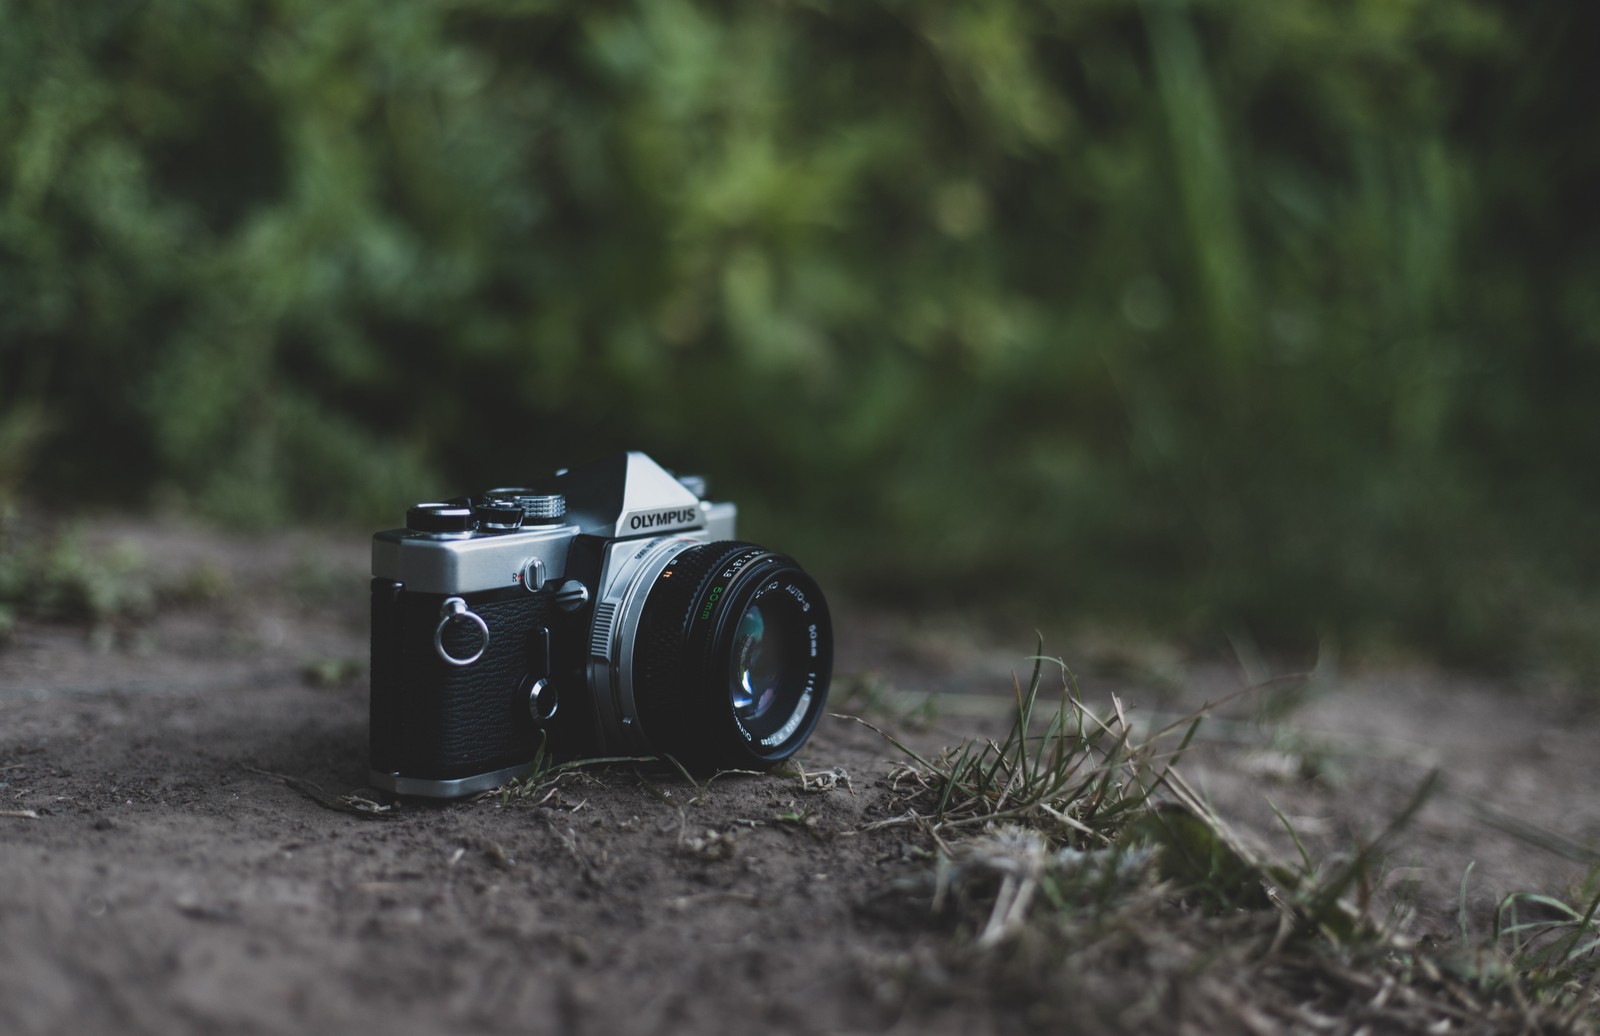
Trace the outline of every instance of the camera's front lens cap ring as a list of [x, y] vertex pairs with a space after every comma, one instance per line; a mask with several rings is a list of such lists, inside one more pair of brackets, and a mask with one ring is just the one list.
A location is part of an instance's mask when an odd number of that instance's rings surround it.
[[[490, 634], [486, 622], [478, 615], [470, 610], [462, 598], [452, 597], [445, 600], [441, 608], [441, 619], [436, 629], [433, 641], [436, 652], [445, 663], [459, 667], [472, 664], [482, 657], [490, 643]], [[450, 654], [443, 642], [444, 633], [451, 623], [458, 620], [469, 622], [477, 628], [479, 639], [477, 650], [468, 657], [458, 657]]]

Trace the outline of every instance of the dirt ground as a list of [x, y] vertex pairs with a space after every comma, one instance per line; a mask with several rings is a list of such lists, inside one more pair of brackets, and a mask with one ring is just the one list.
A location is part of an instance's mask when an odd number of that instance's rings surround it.
[[[950, 927], [892, 903], [894, 890], [930, 868], [926, 843], [907, 827], [872, 827], [901, 809], [888, 779], [898, 753], [867, 728], [826, 718], [803, 755], [804, 776], [722, 776], [701, 793], [681, 779], [626, 767], [564, 780], [542, 801], [489, 798], [443, 807], [405, 803], [383, 820], [331, 808], [366, 785], [366, 541], [311, 533], [234, 537], [152, 522], [98, 521], [84, 542], [91, 558], [121, 551], [184, 592], [142, 621], [95, 630], [23, 620], [0, 653], [0, 1033], [617, 1032], [937, 1033], [1030, 1031], [1041, 1020], [1026, 997], [1001, 989], [962, 992], [945, 963]], [[1580, 702], [1418, 669], [1322, 673], [1303, 691], [1262, 691], [1231, 702], [1208, 724], [1183, 770], [1245, 837], [1279, 854], [1292, 851], [1271, 806], [1289, 817], [1313, 854], [1336, 853], [1377, 832], [1433, 767], [1445, 784], [1391, 850], [1381, 899], [1419, 939], [1457, 941], [1464, 871], [1469, 931], [1486, 932], [1499, 897], [1512, 890], [1572, 894], [1600, 846], [1600, 799], [1591, 796], [1600, 725]], [[989, 638], [954, 617], [892, 616], [839, 607], [840, 673], [873, 673], [873, 685], [939, 694], [931, 724], [908, 735], [929, 748], [995, 729], [1032, 637]], [[1123, 705], [1158, 722], [1238, 689], [1246, 681], [1237, 664], [1166, 659], [1107, 667], [1105, 649], [1061, 640], [1047, 650], [1083, 654], [1087, 703]], [[1130, 990], [1084, 990], [1084, 1031], [1186, 1031], [1180, 998], [1153, 1007]]]

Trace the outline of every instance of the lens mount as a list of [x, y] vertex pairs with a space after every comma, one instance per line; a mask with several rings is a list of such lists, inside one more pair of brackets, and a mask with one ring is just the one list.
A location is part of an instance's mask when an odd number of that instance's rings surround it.
[[790, 756], [807, 740], [821, 714], [831, 677], [833, 648], [831, 622], [825, 598], [816, 582], [789, 557], [746, 543], [721, 541], [691, 547], [676, 554], [655, 576], [639, 614], [631, 666], [632, 696], [644, 735], [652, 749], [701, 772], [722, 768], [766, 768]]

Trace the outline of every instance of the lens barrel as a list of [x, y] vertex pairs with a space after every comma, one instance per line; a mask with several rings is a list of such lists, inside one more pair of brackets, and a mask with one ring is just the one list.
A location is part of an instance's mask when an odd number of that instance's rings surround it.
[[643, 732], [653, 750], [702, 772], [720, 768], [766, 768], [792, 755], [807, 740], [822, 713], [832, 672], [833, 633], [826, 601], [818, 584], [788, 556], [745, 543], [721, 541], [692, 547], [675, 555], [654, 579], [639, 615], [633, 649], [632, 694]]

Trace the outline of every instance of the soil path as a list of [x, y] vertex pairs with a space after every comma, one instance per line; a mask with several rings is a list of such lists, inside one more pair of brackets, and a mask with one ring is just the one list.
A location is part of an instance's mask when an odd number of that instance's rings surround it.
[[[856, 723], [826, 719], [803, 756], [810, 778], [725, 776], [701, 793], [684, 781], [629, 769], [565, 780], [540, 802], [486, 798], [450, 807], [404, 805], [389, 820], [339, 812], [339, 796], [365, 788], [366, 545], [309, 534], [247, 539], [145, 523], [97, 523], [83, 541], [91, 556], [121, 543], [188, 596], [140, 624], [107, 632], [23, 622], [0, 655], [0, 1033], [80, 1032], [745, 1032], [989, 1032], [1024, 1028], [1029, 1006], [999, 996], [940, 997], [939, 948], [951, 935], [932, 921], [878, 909], [886, 891], [929, 862], [905, 828], [871, 826], [893, 816], [893, 748]], [[1506, 891], [1572, 892], [1600, 844], [1600, 802], [1591, 797], [1600, 731], [1577, 707], [1422, 671], [1321, 675], [1300, 691], [1261, 690], [1221, 708], [1185, 771], [1242, 833], [1276, 852], [1292, 851], [1268, 801], [1289, 817], [1313, 853], [1336, 853], [1380, 829], [1432, 767], [1445, 772], [1444, 787], [1392, 849], [1383, 897], [1422, 936], [1455, 939], [1462, 875], [1470, 862], [1467, 922], [1481, 932]], [[915, 620], [841, 608], [839, 668], [909, 692], [941, 694], [934, 723], [913, 736], [932, 747], [994, 729], [1030, 643], [991, 643], [950, 620]], [[1084, 677], [1087, 701], [1119, 699], [1156, 721], [1230, 694], [1244, 682], [1230, 666], [1214, 665]]]

